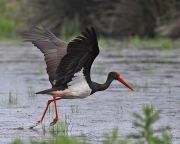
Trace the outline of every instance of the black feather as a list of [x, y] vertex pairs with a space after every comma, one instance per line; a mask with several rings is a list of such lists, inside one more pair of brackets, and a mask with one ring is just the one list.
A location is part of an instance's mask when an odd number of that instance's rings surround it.
[[62, 59], [57, 69], [56, 74], [56, 86], [66, 84], [71, 81], [74, 76], [74, 74], [78, 72], [83, 68], [84, 68], [84, 71], [83, 72], [87, 81], [89, 84], [89, 86], [91, 82], [90, 73], [91, 66], [94, 60], [97, 56], [99, 54], [99, 50], [96, 33], [94, 29], [95, 28], [85, 28], [87, 29], [83, 32], [82, 32], [80, 36], [78, 36], [70, 42], [69, 43], [67, 47], [67, 53]]

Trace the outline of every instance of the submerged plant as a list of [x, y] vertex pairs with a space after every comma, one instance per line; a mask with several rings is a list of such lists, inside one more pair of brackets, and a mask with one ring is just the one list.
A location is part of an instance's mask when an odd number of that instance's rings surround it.
[[78, 113], [79, 112], [79, 108], [78, 105], [71, 105], [71, 113], [73, 114], [74, 113]]
[[61, 121], [57, 122], [57, 124], [53, 126], [50, 126], [49, 128], [49, 132], [53, 135], [63, 135], [68, 136], [68, 135], [71, 131], [71, 126], [69, 120], [69, 118], [66, 114], [65, 116], [65, 121]]
[[31, 97], [32, 97], [36, 96], [34, 88], [30, 86], [28, 89], [28, 96]]
[[9, 98], [8, 101], [9, 105], [16, 105], [18, 101], [18, 93], [17, 91], [14, 95], [10, 90], [9, 94]]
[[[49, 133], [53, 136], [60, 136], [58, 135], [62, 136], [60, 135], [68, 136], [71, 132], [72, 130], [71, 119], [70, 115], [65, 114], [64, 116], [64, 120], [61, 120], [56, 123], [56, 125], [52, 125], [51, 127], [51, 125], [47, 127], [46, 128], [45, 121], [46, 120], [43, 120], [42, 125], [43, 133], [46, 134], [44, 133]], [[51, 113], [50, 107], [49, 106], [49, 116]]]

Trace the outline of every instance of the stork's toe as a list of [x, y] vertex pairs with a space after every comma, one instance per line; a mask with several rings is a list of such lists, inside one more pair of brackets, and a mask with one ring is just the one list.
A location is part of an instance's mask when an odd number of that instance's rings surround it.
[[56, 117], [53, 121], [53, 122], [50, 123], [50, 126], [52, 126], [56, 124], [58, 120]]

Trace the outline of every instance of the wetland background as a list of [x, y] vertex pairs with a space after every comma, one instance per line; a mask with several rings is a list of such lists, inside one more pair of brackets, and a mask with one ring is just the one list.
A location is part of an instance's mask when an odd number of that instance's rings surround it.
[[[0, 99], [0, 143], [5, 144], [17, 139], [23, 140], [25, 144], [29, 139], [34, 140], [47, 141], [55, 139], [57, 135], [66, 135], [64, 139], [69, 138], [69, 144], [76, 141], [71, 139], [71, 135], [85, 139], [90, 143], [126, 143], [127, 135], [138, 131], [138, 126], [133, 124], [134, 118], [133, 112], [138, 113], [142, 115], [142, 107], [147, 104], [153, 106], [155, 110], [161, 111], [161, 118], [157, 122], [153, 128], [164, 127], [169, 126], [173, 144], [180, 144], [180, 100], [179, 96], [180, 88], [180, 44], [179, 40], [180, 32], [180, 4], [178, 0], [116, 0], [112, 1], [104, 0], [19, 0], [0, 0]], [[42, 95], [38, 96], [34, 94], [37, 91], [43, 90], [50, 87], [45, 69], [45, 64], [43, 60], [43, 56], [38, 49], [29, 44], [23, 42], [21, 34], [33, 25], [44, 26], [50, 29], [60, 38], [68, 41], [78, 34], [87, 26], [94, 26], [99, 36], [100, 55], [95, 61], [92, 70], [92, 77], [94, 81], [104, 82], [109, 71], [119, 71], [127, 81], [134, 86], [135, 92], [130, 92], [115, 81], [107, 91], [97, 93], [92, 96], [82, 100], [63, 100], [58, 102], [60, 121], [55, 127], [48, 127], [51, 121], [54, 113], [53, 105], [49, 108], [49, 113], [42, 125], [32, 130], [28, 129], [29, 125], [38, 120], [45, 106], [47, 101], [51, 97]], [[166, 142], [159, 141], [153, 142], [148, 140], [147, 143], [168, 143], [168, 139]], [[118, 135], [116, 130], [112, 132], [114, 128], [120, 129]], [[104, 133], [109, 134], [104, 141]], [[110, 141], [116, 136], [116, 141]], [[147, 116], [144, 109], [144, 116]]]

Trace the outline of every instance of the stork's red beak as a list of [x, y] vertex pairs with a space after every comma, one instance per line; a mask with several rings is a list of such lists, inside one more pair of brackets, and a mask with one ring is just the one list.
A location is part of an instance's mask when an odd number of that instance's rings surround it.
[[126, 83], [124, 79], [123, 81], [123, 78], [118, 74], [117, 73], [117, 78], [119, 82], [120, 82], [128, 88], [133, 91], [134, 91], [132, 87], [128, 84], [127, 85], [127, 81]]

